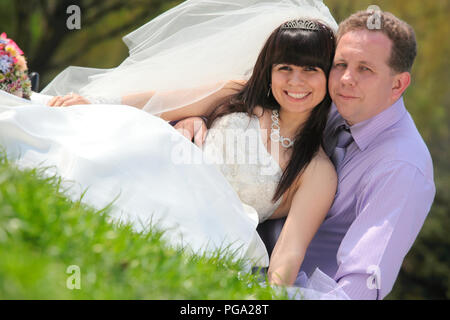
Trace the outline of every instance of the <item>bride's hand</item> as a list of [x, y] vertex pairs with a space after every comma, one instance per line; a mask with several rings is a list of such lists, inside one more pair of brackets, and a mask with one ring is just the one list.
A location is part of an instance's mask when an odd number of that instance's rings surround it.
[[206, 137], [207, 129], [206, 125], [204, 121], [201, 117], [189, 117], [176, 123], [174, 127], [176, 129], [182, 134], [189, 140], [195, 143], [198, 147], [202, 148], [203, 143]]
[[73, 93], [63, 96], [56, 96], [51, 99], [47, 104], [48, 106], [53, 107], [62, 107], [76, 105], [87, 104], [91, 104], [91, 102], [85, 98], [80, 95]]

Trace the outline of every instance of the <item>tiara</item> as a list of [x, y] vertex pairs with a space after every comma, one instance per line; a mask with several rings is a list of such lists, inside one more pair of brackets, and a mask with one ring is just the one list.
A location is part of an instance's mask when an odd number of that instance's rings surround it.
[[283, 24], [281, 28], [282, 30], [287, 29], [299, 29], [313, 31], [318, 31], [319, 29], [318, 25], [314, 22], [309, 20], [298, 19], [298, 20], [289, 21]]

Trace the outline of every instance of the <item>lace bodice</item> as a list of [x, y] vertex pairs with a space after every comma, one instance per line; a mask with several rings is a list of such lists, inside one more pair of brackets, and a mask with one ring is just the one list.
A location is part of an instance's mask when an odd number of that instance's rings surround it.
[[263, 142], [262, 137], [268, 134], [260, 128], [259, 119], [255, 116], [250, 118], [246, 113], [231, 113], [216, 120], [209, 130], [203, 147], [205, 155], [218, 166], [225, 177], [234, 189], [243, 203], [251, 206], [257, 211], [260, 223], [272, 215], [281, 202], [281, 197], [275, 204], [271, 201], [282, 173], [280, 166], [268, 152]]

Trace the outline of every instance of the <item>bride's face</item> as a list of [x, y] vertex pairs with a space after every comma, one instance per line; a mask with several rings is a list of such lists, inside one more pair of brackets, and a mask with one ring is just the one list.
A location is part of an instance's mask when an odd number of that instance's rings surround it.
[[315, 67], [298, 66], [289, 64], [275, 64], [272, 68], [272, 79], [271, 83], [272, 89], [272, 93], [282, 109], [289, 112], [309, 112], [323, 100], [326, 94], [326, 76], [322, 69]]

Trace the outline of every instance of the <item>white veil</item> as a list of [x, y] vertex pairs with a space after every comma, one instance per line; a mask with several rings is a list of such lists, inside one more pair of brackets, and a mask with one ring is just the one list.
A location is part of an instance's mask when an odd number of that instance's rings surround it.
[[201, 99], [222, 88], [227, 80], [240, 80], [249, 78], [258, 55], [264, 43], [273, 30], [286, 21], [297, 18], [312, 18], [320, 20], [336, 31], [337, 25], [328, 9], [321, 0], [188, 0], [162, 14], [124, 37], [123, 40], [129, 49], [129, 56], [118, 67], [111, 69], [99, 69], [76, 67], [69, 67], [59, 74], [41, 93], [52, 95], [61, 95], [74, 92], [87, 96], [116, 97], [151, 90], [155, 92], [143, 109], [154, 114], [184, 106]]

